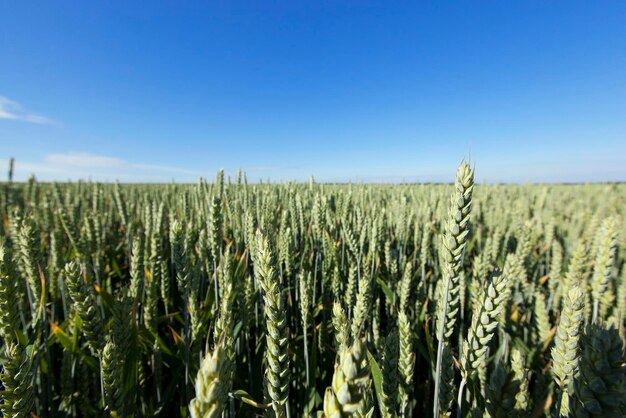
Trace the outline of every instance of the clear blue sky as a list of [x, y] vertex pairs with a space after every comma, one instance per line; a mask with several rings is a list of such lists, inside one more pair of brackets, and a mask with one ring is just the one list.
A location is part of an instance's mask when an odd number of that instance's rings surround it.
[[219, 167], [232, 174], [242, 167], [251, 179], [305, 180], [311, 175], [322, 181], [374, 181], [451, 180], [459, 161], [470, 156], [476, 164], [478, 178], [494, 182], [626, 180], [626, 1], [365, 2], [194, 2], [61, 1], [57, 2], [17, 1], [0, 4], [0, 166], [15, 156], [18, 180], [34, 173], [43, 180], [85, 178], [130, 181], [194, 181], [200, 176], [211, 178]]

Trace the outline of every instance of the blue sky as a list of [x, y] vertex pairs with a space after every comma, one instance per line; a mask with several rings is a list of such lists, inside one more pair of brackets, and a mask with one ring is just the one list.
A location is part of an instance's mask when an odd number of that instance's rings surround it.
[[15, 156], [17, 179], [26, 179], [32, 172], [41, 180], [79, 179], [135, 181], [194, 181], [201, 176], [212, 178], [219, 167], [232, 174], [242, 167], [250, 179], [305, 180], [311, 175], [322, 181], [450, 181], [460, 160], [469, 156], [476, 164], [477, 178], [491, 182], [626, 181], [626, 2], [529, 1], [525, 2], [294, 2], [127, 2], [35, 2], [3, 2], [0, 6], [0, 168]]

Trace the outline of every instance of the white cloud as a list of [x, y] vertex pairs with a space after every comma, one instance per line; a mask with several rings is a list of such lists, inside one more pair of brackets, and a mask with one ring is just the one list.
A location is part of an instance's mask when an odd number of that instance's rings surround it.
[[37, 124], [50, 125], [59, 125], [59, 123], [46, 117], [28, 112], [17, 102], [0, 95], [0, 119], [19, 121]]
[[[135, 163], [109, 156], [78, 152], [68, 152], [66, 153], [54, 153], [46, 155], [41, 162], [25, 161], [17, 159], [15, 163], [16, 180], [20, 181], [25, 180], [33, 173], [39, 180], [48, 181], [58, 181], [88, 179], [96, 181], [153, 182], [169, 182], [175, 177], [177, 181], [194, 182], [200, 177], [212, 174], [209, 170], [205, 172], [169, 166]], [[0, 161], [0, 166], [8, 166], [8, 161]]]
[[157, 165], [147, 164], [132, 164], [132, 168], [133, 167], [139, 170], [155, 171], [173, 173], [195, 175], [206, 175], [206, 173], [202, 173], [198, 171], [181, 168], [177, 167]]
[[72, 152], [63, 154], [56, 153], [47, 155], [44, 159], [47, 162], [55, 165], [59, 165], [68, 167], [91, 168], [112, 168], [125, 166], [127, 163], [120, 159], [105, 156], [95, 155], [87, 153], [75, 153]]

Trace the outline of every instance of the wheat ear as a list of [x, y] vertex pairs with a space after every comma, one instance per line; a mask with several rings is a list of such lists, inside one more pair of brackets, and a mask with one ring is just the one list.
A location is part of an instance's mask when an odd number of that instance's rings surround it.
[[568, 386], [575, 374], [579, 358], [579, 339], [584, 317], [583, 294], [579, 287], [573, 287], [569, 291], [564, 300], [564, 308], [561, 314], [560, 322], [558, 326], [555, 338], [555, 344], [551, 351], [553, 363], [552, 369], [556, 382], [561, 389], [561, 394], [560, 407], [558, 413], [566, 417], [569, 412], [569, 403]]
[[255, 274], [263, 290], [264, 308], [266, 326], [267, 346], [266, 357], [268, 364], [266, 375], [269, 395], [272, 400], [272, 407], [278, 418], [287, 416], [289, 388], [289, 376], [288, 335], [285, 305], [285, 301], [277, 274], [274, 265], [274, 261], [268, 240], [263, 238], [261, 232], [257, 230], [257, 253], [255, 259]]

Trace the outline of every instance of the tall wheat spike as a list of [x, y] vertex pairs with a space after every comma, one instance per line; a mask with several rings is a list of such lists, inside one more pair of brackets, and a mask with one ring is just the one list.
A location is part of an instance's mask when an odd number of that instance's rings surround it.
[[514, 378], [519, 384], [519, 389], [515, 397], [515, 405], [514, 409], [516, 417], [525, 417], [528, 412], [529, 402], [529, 372], [524, 363], [524, 357], [521, 351], [514, 348], [511, 354], [511, 367], [514, 374]]
[[[469, 224], [474, 184], [474, 172], [465, 161], [458, 167], [455, 183], [455, 191], [451, 196], [448, 217], [444, 224], [442, 252], [443, 263], [442, 268], [442, 277], [445, 283], [440, 286], [439, 305], [437, 312], [437, 336], [438, 344], [435, 375], [435, 389], [434, 416], [438, 417], [440, 405], [438, 398], [442, 392], [440, 386], [444, 351], [443, 347], [453, 333], [457, 318], [460, 302], [460, 276], [462, 268], [464, 250], [468, 240], [469, 230]], [[444, 386], [443, 393], [449, 393], [453, 388]]]
[[19, 297], [17, 283], [14, 276], [11, 259], [7, 250], [4, 244], [0, 242], [0, 335], [5, 342], [10, 342], [15, 340], [16, 336], [15, 332], [20, 329], [20, 316], [18, 303]]
[[561, 389], [561, 396], [559, 413], [563, 416], [567, 416], [570, 412], [569, 401], [569, 391], [568, 387], [573, 379], [577, 369], [579, 358], [579, 341], [582, 330], [584, 311], [582, 291], [577, 287], [573, 287], [569, 291], [564, 300], [564, 308], [561, 314], [560, 322], [557, 329], [554, 346], [551, 351], [553, 363], [552, 371], [556, 382]]
[[401, 311], [398, 315], [399, 343], [399, 363], [398, 365], [400, 377], [400, 383], [399, 387], [401, 403], [400, 406], [401, 416], [408, 416], [409, 402], [412, 394], [414, 369], [415, 365], [415, 355], [413, 343], [413, 328], [407, 315]]
[[289, 344], [286, 318], [284, 304], [285, 303], [280, 284], [274, 266], [274, 261], [268, 240], [264, 238], [260, 231], [257, 231], [257, 253], [255, 259], [255, 274], [263, 290], [267, 345], [266, 358], [268, 365], [266, 372], [267, 386], [273, 409], [278, 418], [287, 416], [289, 389], [289, 363], [288, 348]]
[[595, 259], [594, 270], [591, 282], [592, 287], [593, 307], [593, 323], [597, 322], [599, 318], [599, 311], [603, 296], [608, 286], [612, 271], [617, 249], [617, 227], [614, 219], [611, 217], [605, 220], [598, 231], [596, 238], [597, 251]]
[[498, 272], [492, 276], [491, 282], [487, 285], [481, 305], [473, 317], [466, 342], [463, 346], [464, 350], [464, 354], [462, 362], [464, 366], [464, 373], [469, 376], [479, 369], [486, 360], [486, 355], [489, 343], [493, 337], [498, 324], [497, 317], [504, 308], [504, 304], [508, 297], [507, 287], [509, 278], [504, 276], [502, 273]]
[[[441, 306], [438, 310], [437, 324], [438, 328], [443, 328], [444, 339], [450, 338], [455, 326], [459, 307], [459, 283], [463, 260], [464, 250], [468, 240], [470, 215], [472, 203], [472, 195], [474, 187], [474, 172], [467, 163], [463, 162], [457, 170], [454, 193], [451, 195], [448, 216], [444, 223], [444, 228], [442, 240], [443, 244], [442, 248], [443, 254], [442, 279], [450, 283], [448, 291], [448, 303], [446, 308], [443, 303], [446, 286], [441, 287], [441, 293], [438, 300]], [[446, 311], [445, 317], [442, 313]]]

